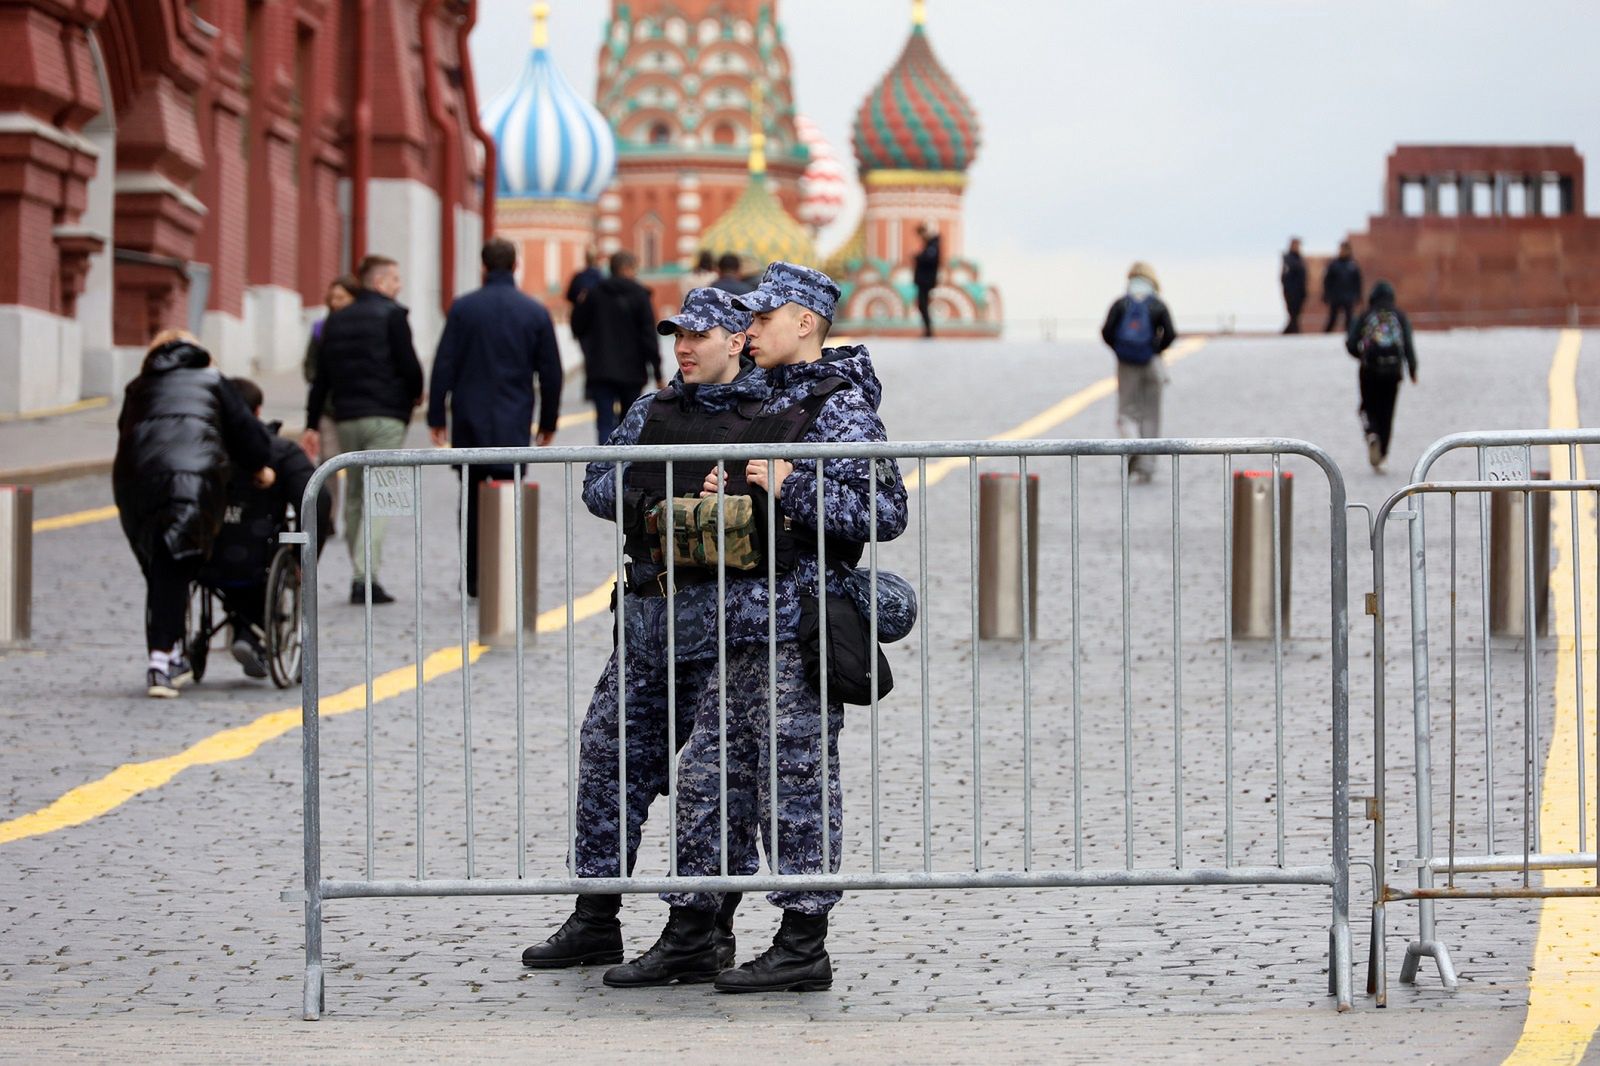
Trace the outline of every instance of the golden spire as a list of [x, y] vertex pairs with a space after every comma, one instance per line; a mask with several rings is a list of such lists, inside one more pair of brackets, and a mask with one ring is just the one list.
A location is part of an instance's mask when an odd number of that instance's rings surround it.
[[914, 27], [921, 27], [925, 25], [927, 17], [926, 6], [926, 0], [913, 0], [913, 10], [912, 19]]
[[549, 42], [548, 17], [550, 9], [549, 4], [541, 1], [532, 6], [533, 23], [532, 38], [532, 46], [535, 50], [546, 48]]
[[752, 102], [752, 130], [750, 140], [749, 171], [752, 176], [765, 176], [767, 165], [765, 149], [766, 139], [764, 128], [764, 97], [762, 84], [758, 81], [753, 85]]

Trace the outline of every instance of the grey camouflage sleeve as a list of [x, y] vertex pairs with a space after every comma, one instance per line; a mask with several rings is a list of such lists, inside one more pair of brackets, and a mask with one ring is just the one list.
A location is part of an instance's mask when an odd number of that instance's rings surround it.
[[[616, 463], [592, 462], [586, 465], [583, 489], [583, 501], [591, 514], [608, 521], [616, 521]], [[638, 399], [630, 408], [623, 420], [605, 444], [614, 446], [631, 445], [638, 441], [655, 395], [651, 394]], [[623, 463], [624, 476], [629, 464]]]
[[[832, 536], [859, 543], [869, 542], [872, 534], [872, 467], [876, 466], [877, 512], [877, 538], [882, 543], [902, 535], [908, 523], [907, 491], [895, 460], [845, 459], [823, 461], [824, 531]], [[804, 440], [808, 443], [863, 441], [884, 443], [888, 436], [878, 415], [855, 390], [846, 390], [831, 397]], [[816, 529], [817, 461], [799, 459], [781, 487], [779, 506], [788, 517], [807, 528]]]

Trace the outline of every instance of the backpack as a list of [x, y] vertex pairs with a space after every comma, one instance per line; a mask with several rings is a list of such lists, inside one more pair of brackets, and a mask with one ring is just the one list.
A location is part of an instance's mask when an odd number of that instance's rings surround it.
[[1371, 313], [1362, 325], [1358, 346], [1362, 365], [1387, 378], [1399, 379], [1403, 374], [1404, 348], [1404, 327], [1397, 311], [1386, 308]]
[[1115, 333], [1113, 348], [1119, 360], [1132, 365], [1145, 365], [1155, 357], [1154, 332], [1149, 300], [1130, 297], [1125, 301], [1123, 315]]

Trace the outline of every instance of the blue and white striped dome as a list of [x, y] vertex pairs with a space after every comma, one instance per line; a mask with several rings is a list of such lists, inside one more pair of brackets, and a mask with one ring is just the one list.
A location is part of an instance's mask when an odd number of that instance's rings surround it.
[[610, 124], [593, 105], [577, 93], [555, 65], [544, 41], [543, 24], [536, 24], [535, 43], [521, 78], [490, 103], [483, 113], [484, 124], [495, 140], [497, 151], [497, 196], [508, 198], [564, 199], [595, 202], [611, 181], [616, 171], [616, 144]]

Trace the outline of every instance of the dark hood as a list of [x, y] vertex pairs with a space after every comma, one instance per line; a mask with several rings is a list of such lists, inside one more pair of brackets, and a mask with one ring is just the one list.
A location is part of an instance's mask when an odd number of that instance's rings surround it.
[[1390, 282], [1380, 279], [1373, 287], [1369, 300], [1371, 306], [1379, 308], [1394, 308], [1396, 299], [1395, 290]]
[[175, 340], [159, 346], [148, 353], [142, 365], [143, 373], [161, 373], [180, 368], [204, 368], [210, 365], [211, 355], [203, 348], [189, 341]]
[[707, 412], [714, 413], [729, 410], [746, 401], [763, 402], [770, 392], [766, 372], [759, 368], [748, 356], [741, 357], [739, 376], [732, 382], [701, 385], [683, 383], [681, 371], [672, 379], [671, 387], [679, 391], [685, 405], [691, 405]]

